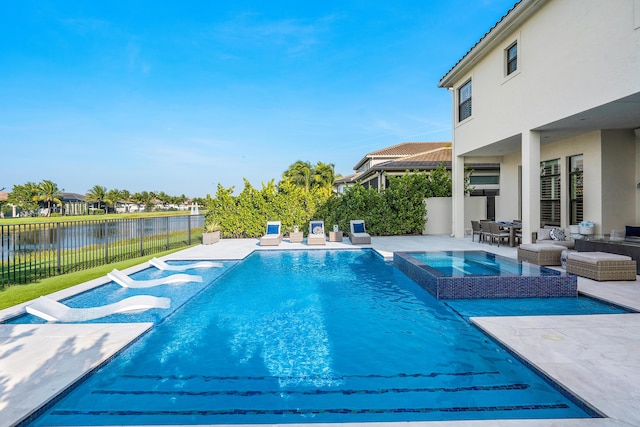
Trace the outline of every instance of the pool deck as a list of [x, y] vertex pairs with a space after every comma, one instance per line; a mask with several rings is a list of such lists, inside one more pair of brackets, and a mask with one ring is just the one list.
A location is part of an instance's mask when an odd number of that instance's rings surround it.
[[[401, 423], [405, 425], [431, 427], [578, 427], [640, 426], [640, 313], [634, 314], [565, 316], [489, 317], [471, 319], [477, 326], [603, 414], [606, 418], [583, 419], [458, 421]], [[103, 363], [147, 330], [150, 323], [133, 324], [82, 324], [0, 325], [0, 427], [15, 425], [85, 374]], [[328, 242], [323, 246], [308, 246], [303, 243], [289, 243], [286, 238], [278, 247], [259, 247], [257, 239], [224, 239], [213, 245], [192, 247], [163, 258], [179, 260], [242, 259], [255, 250], [334, 249], [372, 248], [390, 260], [394, 251], [483, 250], [516, 259], [516, 249], [442, 236], [431, 236], [373, 237], [371, 245], [352, 246], [346, 238], [341, 242]], [[625, 282], [598, 282], [578, 277], [578, 289], [582, 293], [640, 311], [640, 280]], [[54, 299], [60, 299], [110, 281], [105, 277], [50, 295]], [[0, 321], [23, 311], [25, 304], [0, 311]], [[146, 268], [148, 263], [125, 270], [127, 274]], [[369, 423], [371, 427], [391, 424]]]

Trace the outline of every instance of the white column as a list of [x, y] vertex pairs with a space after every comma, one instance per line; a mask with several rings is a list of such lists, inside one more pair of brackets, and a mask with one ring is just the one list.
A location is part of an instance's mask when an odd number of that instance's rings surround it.
[[526, 131], [522, 133], [522, 210], [523, 232], [522, 243], [532, 243], [532, 232], [537, 231], [540, 224], [540, 133], [537, 131]]
[[464, 222], [465, 203], [464, 184], [464, 156], [453, 156], [452, 161], [452, 233], [455, 238], [464, 238], [465, 223]]

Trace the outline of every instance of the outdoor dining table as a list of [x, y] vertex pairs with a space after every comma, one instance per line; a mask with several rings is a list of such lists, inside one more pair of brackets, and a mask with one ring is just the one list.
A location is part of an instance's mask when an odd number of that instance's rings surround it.
[[522, 228], [522, 224], [520, 223], [513, 222], [507, 221], [497, 221], [498, 224], [502, 227], [509, 230], [509, 243], [510, 247], [515, 247], [516, 245], [516, 236], [515, 234], [517, 230]]

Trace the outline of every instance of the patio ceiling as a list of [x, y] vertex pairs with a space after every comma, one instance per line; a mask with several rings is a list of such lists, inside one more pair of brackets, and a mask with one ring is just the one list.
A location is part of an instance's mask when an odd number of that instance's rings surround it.
[[[640, 129], [640, 93], [631, 95], [573, 115], [538, 127], [532, 130], [541, 131], [541, 145], [551, 143], [563, 139], [598, 130]], [[481, 148], [465, 153], [465, 156], [501, 156], [521, 150], [521, 135], [517, 134]]]

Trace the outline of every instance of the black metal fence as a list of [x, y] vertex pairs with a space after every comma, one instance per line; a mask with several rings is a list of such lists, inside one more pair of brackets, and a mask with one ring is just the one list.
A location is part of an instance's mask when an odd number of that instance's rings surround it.
[[190, 245], [201, 239], [204, 225], [204, 215], [185, 215], [154, 217], [52, 222], [14, 225], [0, 225], [0, 286], [29, 283], [44, 278], [125, 260]]

